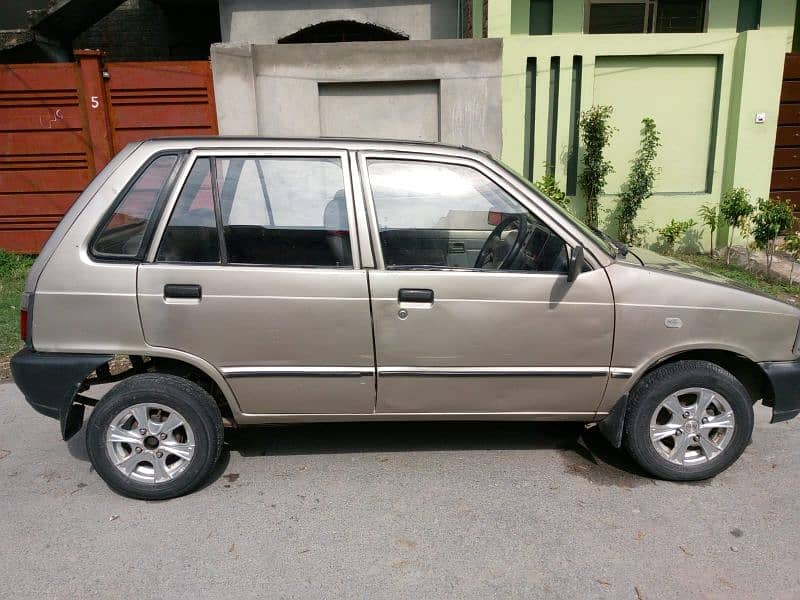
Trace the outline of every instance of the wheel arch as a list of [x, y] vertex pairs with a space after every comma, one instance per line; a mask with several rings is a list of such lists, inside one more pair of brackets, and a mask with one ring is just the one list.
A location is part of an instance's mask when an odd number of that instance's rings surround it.
[[771, 406], [774, 399], [774, 392], [771, 382], [762, 369], [754, 360], [730, 349], [714, 348], [691, 348], [664, 355], [654, 360], [644, 368], [638, 371], [635, 378], [629, 381], [623, 393], [616, 399], [607, 416], [598, 423], [599, 429], [612, 445], [617, 448], [621, 448], [629, 395], [645, 376], [663, 366], [685, 360], [697, 360], [712, 363], [727, 371], [743, 385], [753, 403], [762, 399], [766, 406]]

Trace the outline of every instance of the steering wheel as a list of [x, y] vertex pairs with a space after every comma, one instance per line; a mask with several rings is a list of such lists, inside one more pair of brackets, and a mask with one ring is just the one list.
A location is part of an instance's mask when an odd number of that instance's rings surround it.
[[497, 267], [497, 269], [506, 269], [513, 264], [520, 252], [527, 237], [528, 227], [528, 221], [524, 215], [521, 214], [517, 215], [510, 215], [504, 218], [492, 231], [486, 240], [476, 260], [474, 268], [481, 269], [488, 262], [491, 256], [493, 261], [494, 244], [501, 239], [502, 233], [508, 229], [512, 225], [516, 224], [517, 231], [517, 235], [515, 240], [508, 252]]

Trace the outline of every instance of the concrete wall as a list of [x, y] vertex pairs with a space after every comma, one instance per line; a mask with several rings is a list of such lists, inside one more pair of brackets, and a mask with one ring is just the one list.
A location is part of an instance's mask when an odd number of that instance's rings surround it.
[[[574, 56], [581, 58], [580, 111], [600, 103], [614, 106], [613, 124], [618, 128], [607, 153], [615, 169], [601, 203], [600, 224], [606, 226], [608, 212], [616, 206], [618, 188], [629, 172], [630, 163], [638, 144], [642, 116], [654, 117], [664, 142], [657, 163], [662, 170], [654, 193], [639, 213], [638, 224], [662, 228], [671, 218], [697, 220], [700, 204], [716, 205], [725, 191], [735, 186], [749, 187], [754, 198], [768, 196], [785, 53], [791, 49], [796, 0], [774, 0], [763, 2], [760, 30], [736, 33], [738, 1], [710, 0], [707, 32], [695, 34], [647, 34], [583, 35], [583, 0], [560, 0], [554, 4], [553, 36], [531, 36], [516, 32], [527, 31], [525, 11], [519, 10], [518, 0], [489, 0], [489, 36], [503, 37], [503, 160], [521, 171], [531, 163], [533, 181], [544, 175], [551, 118], [555, 111], [556, 177], [563, 189], [568, 185], [568, 158], [574, 150], [571, 137], [576, 116], [571, 106], [576, 85], [573, 70]], [[531, 122], [526, 121], [526, 69], [530, 59], [537, 60], [533, 83]], [[551, 60], [559, 58], [557, 112], [551, 105]], [[584, 200], [579, 188], [571, 203], [576, 213], [583, 214]], [[755, 123], [757, 112], [766, 112], [766, 123]], [[526, 131], [532, 131], [532, 143], [526, 146]], [[702, 238], [707, 247], [708, 231]], [[648, 240], [655, 243], [656, 232]]]
[[[324, 134], [429, 139], [446, 143], [476, 147], [499, 155], [501, 148], [501, 40], [476, 39], [426, 41], [293, 45], [220, 44], [212, 46], [212, 65], [220, 133], [230, 135], [294, 136], [319, 136]], [[438, 89], [436, 112], [432, 114], [432, 98]]]
[[458, 37], [458, 0], [292, 0], [219, 0], [222, 42], [243, 42], [259, 44], [273, 44], [283, 37], [311, 25], [334, 20], [351, 20], [379, 25], [406, 35], [412, 40], [444, 39]]

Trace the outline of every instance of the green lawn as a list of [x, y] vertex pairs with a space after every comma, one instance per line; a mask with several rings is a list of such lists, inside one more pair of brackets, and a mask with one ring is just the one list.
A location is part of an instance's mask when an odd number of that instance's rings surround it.
[[22, 346], [19, 329], [19, 309], [20, 297], [27, 273], [33, 263], [34, 257], [27, 255], [19, 255], [0, 251], [0, 360], [4, 360]]
[[707, 255], [688, 254], [675, 256], [679, 259], [733, 280], [740, 284], [777, 298], [783, 301], [795, 304], [800, 298], [800, 286], [796, 282], [791, 285], [787, 282], [776, 278], [768, 279], [761, 273], [746, 270], [738, 265], [727, 265], [724, 260], [712, 258]]

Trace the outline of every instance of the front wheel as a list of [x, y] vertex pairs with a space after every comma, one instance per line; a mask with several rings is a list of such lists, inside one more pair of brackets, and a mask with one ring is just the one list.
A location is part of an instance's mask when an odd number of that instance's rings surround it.
[[210, 475], [220, 455], [224, 434], [220, 412], [212, 397], [195, 383], [173, 375], [149, 373], [134, 376], [113, 387], [96, 406], [89, 420], [86, 433], [88, 454], [96, 471], [113, 490], [131, 498], [154, 500], [173, 498], [193, 491]]
[[646, 375], [631, 392], [625, 421], [623, 442], [626, 449], [643, 469], [654, 476], [669, 480], [684, 481], [708, 479], [723, 471], [738, 459], [751, 439], [754, 422], [752, 403], [742, 384], [731, 374], [717, 365], [703, 361], [688, 360], [668, 364]]

